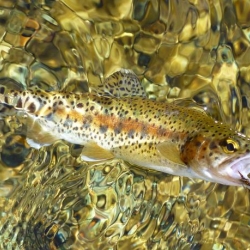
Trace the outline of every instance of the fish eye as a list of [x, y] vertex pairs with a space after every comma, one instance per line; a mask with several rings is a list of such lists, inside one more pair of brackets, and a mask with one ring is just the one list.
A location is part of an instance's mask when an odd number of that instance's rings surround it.
[[220, 146], [223, 148], [224, 152], [229, 154], [232, 153], [236, 152], [238, 150], [239, 146], [238, 142], [230, 138], [226, 139], [225, 139], [220, 142]]

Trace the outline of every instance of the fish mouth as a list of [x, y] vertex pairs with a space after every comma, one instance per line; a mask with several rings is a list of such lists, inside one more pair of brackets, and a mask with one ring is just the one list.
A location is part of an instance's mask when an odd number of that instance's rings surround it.
[[250, 180], [249, 176], [250, 172], [250, 154], [248, 154], [238, 159], [232, 160], [232, 159], [228, 161], [223, 164], [225, 166], [222, 172], [224, 172], [221, 174], [231, 177], [231, 180], [239, 185], [244, 185], [250, 187]]

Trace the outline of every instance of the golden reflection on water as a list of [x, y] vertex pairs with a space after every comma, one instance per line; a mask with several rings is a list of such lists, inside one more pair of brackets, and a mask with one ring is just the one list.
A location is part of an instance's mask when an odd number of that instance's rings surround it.
[[[13, 87], [26, 87], [34, 85], [50, 90], [86, 91], [88, 87], [99, 85], [105, 77], [121, 67], [132, 69], [140, 78], [150, 98], [168, 101], [183, 98], [191, 98], [207, 108], [207, 112], [215, 118], [231, 124], [238, 130], [250, 136], [249, 118], [250, 78], [250, 23], [249, 19], [250, 7], [249, 1], [240, 0], [230, 1], [187, 0], [129, 1], [76, 1], [72, 0], [56, 1], [7, 1], [0, 1], [0, 83]], [[249, 231], [250, 227], [249, 191], [243, 188], [231, 187], [159, 173], [132, 166], [119, 160], [115, 160], [96, 165], [90, 165], [79, 160], [80, 147], [62, 142], [58, 142], [39, 151], [30, 148], [25, 139], [25, 126], [13, 116], [6, 116], [0, 122], [1, 163], [0, 168], [0, 249], [186, 249], [250, 249]]]

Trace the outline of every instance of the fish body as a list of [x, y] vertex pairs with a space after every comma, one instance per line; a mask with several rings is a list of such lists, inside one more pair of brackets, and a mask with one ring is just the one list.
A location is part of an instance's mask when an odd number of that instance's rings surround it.
[[[0, 103], [13, 107], [19, 115], [25, 115], [28, 129], [27, 134], [28, 141], [31, 146], [38, 147], [51, 144], [57, 140], [65, 140], [71, 143], [83, 145], [82, 159], [89, 161], [99, 161], [116, 157], [137, 165], [176, 175], [202, 179], [227, 185], [250, 185], [250, 180], [247, 176], [250, 172], [250, 139], [234, 130], [227, 125], [215, 121], [203, 112], [195, 108], [189, 108], [152, 100], [146, 98], [138, 82], [130, 71], [118, 71], [106, 80], [102, 94], [97, 92], [77, 94], [78, 93], [48, 92], [37, 88], [21, 91], [13, 90], [7, 91], [6, 87], [0, 86]], [[133, 86], [128, 91], [129, 85]]]

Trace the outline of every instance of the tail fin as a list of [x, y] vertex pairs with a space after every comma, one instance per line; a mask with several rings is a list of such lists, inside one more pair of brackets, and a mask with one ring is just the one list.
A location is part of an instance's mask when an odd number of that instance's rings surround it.
[[[18, 101], [19, 103], [20, 95], [18, 93], [19, 91], [12, 90], [8, 90], [5, 86], [1, 85], [0, 86], [0, 104], [6, 105], [10, 107], [17, 108], [18, 108]], [[19, 107], [19, 108], [23, 108], [21, 107]]]
[[[43, 116], [46, 112], [45, 111], [50, 104], [51, 92], [47, 92], [38, 88], [39, 87], [32, 87], [27, 90], [18, 90], [10, 89], [3, 85], [0, 85], [0, 106], [3, 105], [8, 109], [14, 109], [17, 111], [22, 111], [28, 114], [36, 114], [40, 115], [40, 113], [43, 113]], [[0, 107], [0, 115], [3, 113]]]
[[37, 101], [32, 95], [33, 92], [29, 91], [22, 91], [11, 89], [9, 90], [6, 86], [0, 85], [0, 104], [6, 108], [1, 110], [5, 112], [7, 109], [7, 112], [12, 109], [12, 110], [19, 111], [23, 111], [33, 113], [37, 110], [38, 99]]
[[0, 116], [2, 117], [6, 116], [15, 115], [17, 111], [13, 106], [11, 101], [8, 97], [8, 92], [6, 87], [2, 85], [0, 85]]

